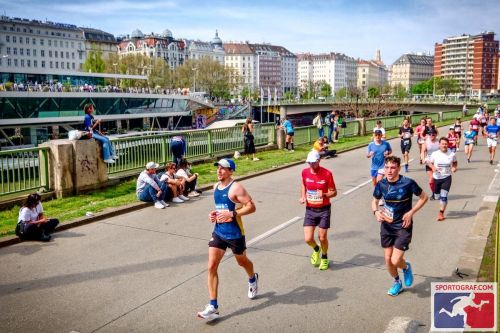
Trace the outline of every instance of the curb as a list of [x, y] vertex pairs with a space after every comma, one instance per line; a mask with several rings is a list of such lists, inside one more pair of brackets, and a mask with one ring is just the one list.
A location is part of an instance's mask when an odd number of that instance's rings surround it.
[[[112, 217], [149, 207], [151, 203], [137, 202], [128, 205], [116, 208], [109, 208], [114, 210], [112, 211], [96, 213], [93, 217], [82, 217], [67, 223], [61, 224], [56, 228], [55, 232], [66, 230], [76, 227], [103, 220]], [[296, 161], [274, 168], [260, 171], [246, 175], [233, 178], [238, 181], [249, 179], [270, 173], [283, 170], [297, 165], [304, 164], [304, 161]], [[14, 235], [10, 236], [7, 236], [0, 238], [0, 248], [24, 242], [24, 241]], [[337, 152], [337, 155], [367, 146], [369, 143], [365, 143], [344, 149]], [[199, 190], [204, 191], [211, 190], [215, 183], [200, 187]], [[399, 137], [395, 136], [395, 137], [386, 139], [389, 140], [396, 139]]]

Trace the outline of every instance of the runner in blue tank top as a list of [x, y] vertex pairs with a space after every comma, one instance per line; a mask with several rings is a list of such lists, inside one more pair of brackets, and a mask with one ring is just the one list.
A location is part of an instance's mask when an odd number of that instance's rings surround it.
[[253, 264], [246, 255], [246, 246], [244, 229], [242, 223], [241, 216], [253, 213], [256, 209], [251, 197], [243, 187], [232, 179], [232, 174], [236, 167], [235, 163], [229, 159], [222, 159], [213, 165], [217, 167], [217, 176], [219, 181], [214, 188], [214, 193], [215, 209], [209, 213], [209, 221], [215, 224], [212, 236], [209, 242], [208, 275], [208, 286], [210, 301], [206, 306], [204, 310], [198, 313], [198, 317], [208, 320], [213, 320], [219, 318], [219, 313], [217, 300], [218, 290], [218, 267], [225, 253], [227, 248], [231, 249], [239, 265], [243, 267], [248, 275], [249, 279], [248, 284], [248, 298], [252, 299], [256, 297], [258, 290], [258, 274], [254, 272]]

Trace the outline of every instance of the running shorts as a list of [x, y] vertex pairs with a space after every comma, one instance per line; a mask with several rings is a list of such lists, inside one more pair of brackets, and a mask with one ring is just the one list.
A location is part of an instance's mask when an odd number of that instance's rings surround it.
[[311, 226], [318, 227], [324, 229], [330, 229], [331, 209], [331, 205], [329, 205], [324, 207], [318, 208], [306, 207], [305, 216], [303, 226]]
[[208, 243], [209, 247], [214, 247], [226, 251], [227, 248], [230, 248], [235, 255], [239, 255], [243, 254], [246, 249], [246, 245], [245, 236], [235, 239], [226, 239], [219, 236], [215, 233], [212, 233], [212, 237]]
[[409, 244], [411, 243], [412, 235], [412, 230], [413, 224], [411, 224], [409, 228], [402, 228], [398, 229], [393, 227], [387, 223], [381, 223], [380, 233], [381, 241], [381, 245], [383, 248], [394, 247], [402, 251], [405, 251], [409, 249]]
[[370, 176], [373, 178], [378, 176], [379, 175], [384, 175], [385, 173], [385, 169], [383, 168], [379, 169], [371, 169], [370, 172]]
[[441, 194], [441, 190], [445, 190], [445, 191], [449, 192], [451, 187], [452, 182], [452, 178], [453, 177], [449, 176], [443, 179], [434, 179], [434, 194], [439, 195]]
[[411, 148], [412, 142], [410, 140], [406, 141], [406, 145], [404, 140], [402, 140], [400, 145], [402, 154], [406, 154], [404, 153], [406, 152], [410, 153], [409, 152]]
[[498, 140], [497, 139], [487, 138], [487, 144], [488, 148], [492, 147], [496, 147], [498, 142]]

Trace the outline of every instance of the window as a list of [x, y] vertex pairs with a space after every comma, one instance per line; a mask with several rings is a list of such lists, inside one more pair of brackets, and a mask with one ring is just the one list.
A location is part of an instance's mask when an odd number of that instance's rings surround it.
[[17, 37], [16, 36], [12, 36], [12, 41], [13, 43], [17, 43]]
[[6, 48], [6, 52], [9, 56], [11, 52], [11, 51], [10, 47], [8, 47]]
[[41, 57], [45, 57], [45, 50], [41, 50]]
[[55, 64], [55, 68], [58, 69], [59, 67], [59, 62], [56, 61]]
[[36, 57], [37, 55], [37, 50], [35, 49], [33, 49], [33, 56]]
[[59, 42], [60, 47], [63, 47], [63, 42], [61, 39]]
[[10, 36], [8, 35], [6, 35], [6, 42], [10, 42]]
[[71, 48], [74, 48], [74, 42], [72, 40], [71, 44]]
[[12, 63], [10, 58], [8, 58], [7, 60], [7, 64], [10, 68], [12, 64]]
[[43, 47], [44, 43], [44, 39], [40, 39], [40, 45], [42, 45]]
[[26, 44], [29, 44], [30, 42], [30, 38], [28, 37], [26, 37]]
[[66, 64], [66, 68], [69, 69], [70, 69], [70, 64], [68, 61]]
[[19, 38], [19, 43], [22, 44], [23, 44], [23, 38], [21, 35]]
[[29, 56], [30, 56], [30, 49], [26, 49], [26, 55]]
[[[49, 39], [48, 42], [48, 46], [51, 46], [52, 44], [52, 40]], [[43, 46], [43, 43], [42, 44]]]
[[64, 69], [64, 62], [61, 62], [61, 69]]
[[72, 59], [75, 59], [75, 54], [76, 53], [72, 52]]
[[36, 45], [36, 39], [34, 38], [32, 38], [32, 44], [35, 45]]
[[13, 54], [16, 55], [17, 55], [17, 48], [13, 48]]
[[27, 63], [27, 67], [31, 67], [31, 62], [28, 58]]
[[49, 50], [49, 57], [52, 57], [52, 50]]
[[67, 40], [65, 43], [65, 47], [68, 48], [69, 47], [69, 43]]
[[21, 59], [20, 61], [21, 67], [24, 67], [25, 64], [24, 59]]
[[14, 66], [17, 67], [18, 65], [18, 59], [14, 59]]
[[37, 67], [37, 60], [34, 60], [33, 63], [33, 67]]
[[58, 52], [57, 49], [54, 53], [55, 58], [58, 58]]
[[44, 68], [45, 68], [45, 62], [43, 59], [41, 62], [41, 67]]
[[73, 61], [72, 65], [72, 69], [75, 70], [75, 64]]
[[52, 70], [53, 66], [53, 62], [51, 60], [49, 63], [49, 66]]

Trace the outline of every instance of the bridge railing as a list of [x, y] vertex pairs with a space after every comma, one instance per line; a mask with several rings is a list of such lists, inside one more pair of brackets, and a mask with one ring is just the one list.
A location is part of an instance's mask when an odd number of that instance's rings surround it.
[[0, 195], [6, 195], [31, 190], [37, 190], [41, 188], [48, 190], [49, 185], [48, 162], [48, 157], [49, 147], [38, 147], [36, 148], [29, 148], [0, 151], [0, 172], [1, 176], [0, 183]]
[[[299, 145], [305, 144], [309, 144], [315, 141], [318, 137], [318, 128], [312, 124], [311, 126], [299, 127], [295, 128], [294, 140], [294, 144]], [[361, 127], [360, 121], [356, 120], [346, 121], [346, 128], [339, 128], [339, 138], [356, 136], [360, 135], [360, 131]], [[324, 132], [326, 136], [329, 130], [328, 126], [324, 126]]]

